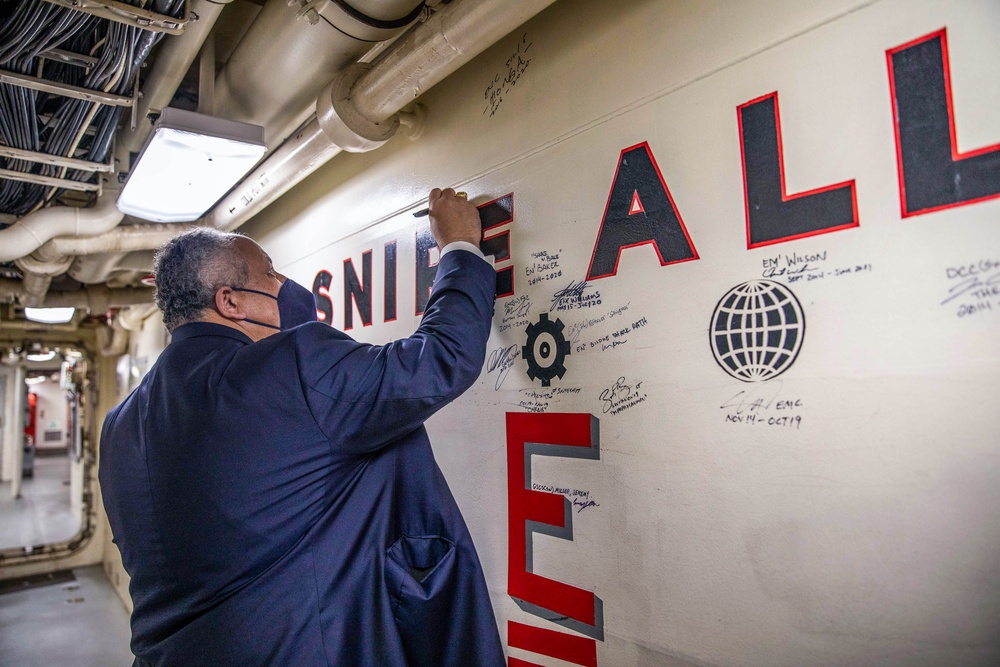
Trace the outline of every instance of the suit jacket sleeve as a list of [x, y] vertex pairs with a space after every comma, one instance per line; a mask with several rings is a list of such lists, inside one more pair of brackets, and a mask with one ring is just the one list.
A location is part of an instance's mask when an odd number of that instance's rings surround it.
[[309, 324], [298, 328], [295, 335], [300, 376], [310, 410], [320, 427], [335, 446], [357, 454], [375, 450], [418, 428], [429, 416], [465, 391], [478, 377], [482, 369], [491, 325], [496, 275], [491, 266], [471, 252], [454, 251], [442, 256], [430, 298], [418, 329], [410, 337], [381, 346], [359, 343], [324, 324]]

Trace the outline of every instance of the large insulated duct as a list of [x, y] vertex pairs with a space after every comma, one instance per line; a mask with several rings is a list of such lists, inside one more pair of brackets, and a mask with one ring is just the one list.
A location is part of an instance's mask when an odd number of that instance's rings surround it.
[[414, 99], [556, 0], [459, 0], [446, 6], [403, 38], [374, 65], [353, 65], [340, 73], [322, 92], [317, 104], [317, 117], [308, 122], [268, 157], [210, 211], [201, 221], [224, 231], [237, 228], [343, 150], [361, 152], [378, 147], [391, 137], [399, 123], [397, 113]]
[[419, 17], [424, 4], [421, 0], [324, 0], [309, 2], [302, 0], [272, 0], [267, 2], [216, 78], [214, 112], [215, 116], [264, 126], [267, 146], [276, 146], [312, 114], [317, 96], [336, 71], [356, 61], [375, 44], [396, 36]]

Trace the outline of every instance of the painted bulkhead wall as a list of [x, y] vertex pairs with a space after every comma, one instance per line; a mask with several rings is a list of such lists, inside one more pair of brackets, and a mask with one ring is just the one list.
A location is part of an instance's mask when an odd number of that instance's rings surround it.
[[[489, 233], [508, 232], [514, 294], [498, 299], [488, 362], [476, 387], [428, 423], [435, 452], [473, 532], [511, 657], [538, 664], [588, 664], [592, 651], [601, 665], [982, 665], [1000, 662], [1000, 451], [998, 425], [1000, 302], [994, 289], [965, 282], [980, 270], [981, 283], [998, 284], [1000, 198], [903, 216], [893, 103], [887, 52], [947, 29], [932, 45], [946, 42], [959, 153], [1000, 144], [999, 6], [993, 1], [692, 2], [559, 2], [422, 97], [429, 123], [418, 142], [398, 137], [378, 152], [338, 157], [243, 228], [267, 248], [279, 270], [315, 289], [333, 324], [375, 344], [408, 335], [417, 324], [418, 238], [427, 223], [412, 216], [432, 186], [454, 185], [480, 205], [512, 194], [512, 218]], [[751, 287], [799, 304], [782, 325], [800, 335], [797, 355], [778, 377], [748, 383], [726, 372], [712, 350], [716, 308], [733, 287], [756, 280]], [[749, 250], [744, 161], [767, 148], [766, 127], [778, 125], [785, 209], [795, 194], [839, 190], [848, 197], [784, 219]], [[523, 422], [507, 414], [596, 416], [600, 443], [584, 456], [529, 454], [532, 496], [507, 479], [522, 456]], [[662, 208], [666, 191], [675, 214], [644, 223], [667, 236], [622, 250], [612, 276], [589, 278], [601, 229], [617, 229], [613, 243], [641, 242], [646, 209]], [[572, 517], [571, 535], [541, 521], [525, 546], [525, 520], [545, 502], [544, 494], [563, 494]], [[601, 600], [604, 620], [583, 635], [544, 618], [565, 615], [586, 626], [591, 595]], [[637, 197], [602, 228], [614, 184]], [[526, 547], [534, 575], [566, 584], [554, 596], [518, 571]], [[388, 256], [395, 243], [395, 319], [386, 316]], [[544, 386], [524, 356], [530, 338], [537, 375], [556, 362], [566, 369]], [[568, 663], [551, 658], [565, 636], [578, 636]], [[345, 273], [357, 274], [359, 294], [345, 307]], [[371, 326], [365, 326], [357, 299], [371, 299]], [[563, 339], [571, 345], [564, 358], [552, 351]]]
[[[375, 344], [408, 335], [417, 325], [418, 263], [435, 261], [417, 240], [427, 222], [413, 217], [431, 186], [455, 185], [480, 205], [512, 194], [512, 217], [488, 233], [508, 232], [513, 295], [498, 298], [489, 358], [477, 386], [427, 423], [436, 454], [474, 535], [511, 657], [539, 664], [639, 665], [982, 665], [1000, 662], [1000, 412], [995, 408], [1000, 381], [998, 271], [1000, 198], [902, 215], [893, 100], [914, 90], [891, 90], [887, 52], [947, 29], [921, 45], [946, 43], [958, 150], [964, 154], [1000, 144], [1000, 5], [990, 1], [697, 2], [562, 0], [423, 96], [429, 124], [418, 142], [398, 137], [376, 153], [339, 156], [243, 228], [268, 250], [279, 270], [316, 291], [333, 324]], [[728, 373], [712, 351], [719, 307], [740, 310], [723, 296], [745, 282], [791, 305], [780, 325], [797, 354], [778, 377], [748, 383]], [[595, 416], [600, 446], [523, 455], [524, 424], [560, 431], [563, 412]], [[778, 127], [784, 198], [769, 214], [747, 210], [745, 188], [777, 183], [778, 174], [760, 169], [769, 127]], [[541, 520], [524, 545], [525, 521], [545, 500], [508, 475], [525, 459], [536, 492], [563, 495], [572, 517], [571, 534]], [[594, 596], [603, 604], [603, 625], [579, 633], [544, 618], [562, 615], [592, 625]], [[810, 209], [808, 195], [837, 190], [845, 198]], [[357, 274], [359, 293], [345, 307], [345, 272]], [[615, 230], [608, 253], [594, 253], [602, 229]], [[566, 368], [543, 387], [542, 376], [554, 362]], [[510, 570], [525, 561], [524, 548], [536, 579]], [[555, 645], [568, 646], [569, 663], [554, 661]], [[370, 299], [371, 325], [365, 323], [359, 301]], [[541, 577], [567, 585], [546, 594]], [[780, 362], [772, 360], [756, 376], [774, 375]], [[553, 351], [564, 339], [571, 347], [564, 357]], [[531, 338], [535, 367], [523, 357]]]
[[[377, 344], [410, 334], [417, 324], [418, 261], [434, 262], [434, 251], [417, 242], [427, 223], [412, 216], [432, 186], [454, 185], [500, 216], [491, 234], [507, 232], [514, 293], [498, 299], [489, 357], [476, 387], [427, 423], [436, 454], [474, 535], [510, 656], [539, 665], [985, 665], [1000, 662], [1000, 518], [1000, 451], [998, 427], [1000, 300], [990, 295], [1000, 257], [1000, 198], [903, 216], [886, 52], [946, 28], [958, 148], [964, 154], [1000, 144], [999, 5], [989, 1], [698, 2], [562, 0], [425, 95], [429, 125], [417, 142], [399, 136], [375, 153], [339, 156], [242, 229], [262, 242], [281, 272], [316, 290], [333, 326], [345, 328], [345, 269], [353, 270], [365, 292], [351, 300], [352, 336]], [[845, 188], [858, 215], [829, 232], [748, 248], [741, 121], [776, 97], [785, 194]], [[712, 350], [717, 306], [731, 289], [749, 281], [799, 305], [780, 328], [800, 334], [797, 355], [778, 377], [747, 383], [728, 374]], [[684, 233], [622, 250], [613, 275], [587, 280], [614, 183], [639, 197], [622, 225], [661, 210], [665, 193]], [[597, 446], [559, 450], [528, 447], [531, 482], [539, 496], [526, 495], [516, 474], [526, 421], [564, 441], [581, 414], [596, 417]], [[530, 558], [534, 575], [565, 584], [554, 598], [508, 565], [522, 565], [526, 515], [556, 493], [567, 498], [572, 532], [536, 522]], [[522, 349], [533, 335], [536, 369], [548, 374], [556, 336], [538, 334], [543, 315], [571, 345], [562, 377], [531, 379]], [[127, 372], [147, 370], [163, 345], [162, 328], [154, 316], [133, 339]], [[582, 614], [579, 598], [602, 601], [603, 622], [581, 633], [545, 618]], [[110, 537], [103, 535], [105, 568], [128, 605], [127, 577]], [[101, 395], [124, 397], [130, 383], [105, 374]], [[371, 324], [365, 327], [357, 299], [370, 298]]]

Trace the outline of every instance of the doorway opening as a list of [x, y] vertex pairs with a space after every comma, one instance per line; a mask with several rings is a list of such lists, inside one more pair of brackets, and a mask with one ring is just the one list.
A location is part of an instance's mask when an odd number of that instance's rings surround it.
[[63, 556], [80, 549], [93, 533], [91, 506], [93, 499], [87, 483], [94, 458], [88, 430], [84, 427], [90, 388], [88, 357], [82, 347], [36, 343], [25, 343], [3, 349], [0, 358], [0, 565]]

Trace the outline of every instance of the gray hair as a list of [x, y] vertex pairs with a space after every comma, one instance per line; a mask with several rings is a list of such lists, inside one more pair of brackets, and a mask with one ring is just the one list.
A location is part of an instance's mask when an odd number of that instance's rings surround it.
[[240, 288], [249, 281], [249, 267], [247, 259], [235, 247], [235, 240], [243, 237], [239, 234], [222, 232], [211, 228], [199, 228], [174, 237], [159, 249], [155, 255], [153, 269], [155, 277], [155, 302], [162, 312], [164, 325], [171, 332], [180, 325], [199, 320], [203, 311], [213, 305], [216, 291], [225, 284]]

